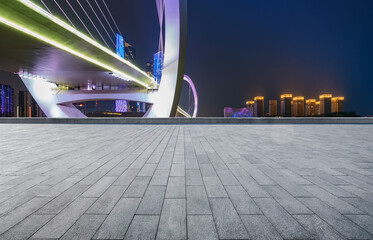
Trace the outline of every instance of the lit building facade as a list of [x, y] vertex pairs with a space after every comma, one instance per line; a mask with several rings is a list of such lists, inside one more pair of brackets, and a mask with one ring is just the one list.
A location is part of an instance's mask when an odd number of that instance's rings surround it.
[[277, 100], [269, 100], [269, 116], [277, 116], [277, 108], [278, 110], [277, 104]]
[[301, 117], [304, 116], [305, 111], [304, 110], [304, 98], [303, 96], [293, 97], [293, 116], [297, 117]]
[[331, 112], [334, 113], [339, 113], [343, 112], [344, 101], [344, 97], [333, 97], [331, 100]]
[[316, 112], [316, 99], [307, 99], [306, 102], [306, 116], [312, 116], [310, 117], [317, 115]]
[[315, 106], [315, 111], [316, 115], [320, 115], [320, 101], [316, 101]]
[[37, 103], [28, 91], [19, 91], [18, 98], [17, 116], [20, 117], [44, 117], [44, 115], [41, 109], [38, 105]]
[[282, 95], [281, 96], [281, 116], [286, 117], [291, 117], [292, 115], [292, 94], [284, 94]]
[[264, 117], [264, 97], [262, 96], [258, 96], [254, 98], [254, 117]]
[[14, 117], [14, 90], [11, 86], [7, 85], [0, 84], [0, 117]]
[[251, 117], [255, 116], [254, 115], [254, 109], [255, 101], [247, 101], [246, 103], [246, 107], [248, 110], [250, 118]]
[[320, 100], [320, 115], [330, 114], [331, 112], [331, 102], [332, 94], [323, 94], [319, 96]]

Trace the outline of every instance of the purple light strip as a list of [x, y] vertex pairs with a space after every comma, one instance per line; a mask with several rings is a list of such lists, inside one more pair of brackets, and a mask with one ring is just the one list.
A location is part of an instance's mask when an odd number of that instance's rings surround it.
[[190, 86], [192, 90], [194, 97], [194, 109], [192, 117], [197, 117], [198, 109], [198, 97], [196, 89], [194, 84], [190, 77], [189, 77], [186, 75], [184, 75], [184, 81], [186, 81]]

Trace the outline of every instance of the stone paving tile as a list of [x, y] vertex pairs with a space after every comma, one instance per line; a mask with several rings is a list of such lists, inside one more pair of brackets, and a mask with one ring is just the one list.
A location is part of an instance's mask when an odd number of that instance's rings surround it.
[[232, 203], [229, 198], [221, 199], [223, 198], [211, 198], [210, 201], [211, 207], [217, 230], [218, 234], [221, 239], [248, 239], [249, 237], [245, 228], [241, 220]]
[[203, 177], [203, 180], [206, 188], [207, 196], [210, 198], [221, 198], [228, 197], [224, 187], [220, 181], [218, 177]]
[[155, 239], [157, 232], [159, 217], [158, 215], [135, 215], [128, 230], [124, 239], [126, 240], [130, 240], [137, 239], [145, 240], [149, 239], [150, 240]]
[[186, 203], [185, 199], [165, 199], [162, 211], [157, 235], [157, 239], [187, 239], [186, 226]]
[[73, 239], [235, 239], [303, 239], [307, 238], [324, 239], [372, 239], [373, 205], [373, 131], [372, 125], [72, 125], [19, 125], [1, 125], [0, 153], [0, 239], [54, 238]]
[[151, 215], [160, 215], [163, 202], [165, 194], [166, 188], [165, 186], [149, 186], [146, 191], [138, 208], [136, 214], [141, 214], [146, 215], [144, 214]]
[[251, 239], [264, 240], [281, 240], [282, 238], [280, 234], [279, 234], [268, 220], [264, 215], [242, 215], [241, 218], [249, 234]]
[[80, 217], [80, 218], [63, 236], [60, 240], [88, 240], [92, 238], [97, 230], [101, 225], [105, 219], [107, 215], [84, 215]]
[[206, 192], [204, 187], [202, 186], [187, 186], [186, 190], [187, 192], [186, 199], [187, 197], [187, 214], [196, 214], [194, 215], [201, 214], [211, 214], [211, 211]]
[[97, 199], [91, 198], [78, 198], [67, 207], [39, 230], [31, 238], [60, 238], [80, 217], [93, 203]]
[[226, 186], [226, 189], [231, 200], [236, 209], [239, 214], [262, 214], [261, 210], [259, 208], [255, 203], [253, 199], [249, 196], [242, 186]]
[[284, 239], [305, 239], [310, 238], [311, 235], [288, 213], [272, 198], [255, 198], [255, 201], [265, 215]]
[[369, 239], [373, 237], [372, 235], [371, 235], [360, 227], [341, 214], [336, 210], [320, 200], [315, 198], [306, 198], [302, 199], [298, 199], [302, 202], [321, 218], [335, 229], [345, 237], [351, 239]]
[[119, 201], [103, 223], [98, 230], [92, 239], [123, 239], [128, 228], [139, 204], [141, 199], [139, 198], [123, 198], [119, 200]]
[[214, 223], [213, 217], [210, 215], [188, 215], [187, 219], [188, 221], [187, 225], [188, 227], [188, 239], [199, 240], [212, 240], [219, 239], [218, 236]]
[[293, 215], [293, 216], [306, 230], [312, 234], [312, 237], [316, 239], [333, 240], [346, 239], [342, 236], [328, 224], [317, 216], [318, 215]]
[[185, 177], [169, 177], [165, 198], [185, 198]]
[[86, 213], [89, 214], [109, 214], [113, 208], [119, 200], [127, 188], [127, 186], [111, 186], [100, 196], [92, 206], [88, 209]]
[[28, 217], [17, 225], [2, 235], [0, 237], [1, 240], [16, 240], [27, 239], [31, 237], [34, 233], [42, 227], [55, 216], [53, 215], [35, 215], [35, 214]]

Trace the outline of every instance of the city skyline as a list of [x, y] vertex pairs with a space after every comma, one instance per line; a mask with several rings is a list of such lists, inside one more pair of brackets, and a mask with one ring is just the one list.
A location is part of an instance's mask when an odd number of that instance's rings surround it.
[[[373, 21], [370, 12], [373, 7], [373, 1], [326, 1], [316, 0], [311, 2], [302, 0], [284, 1], [271, 0], [265, 1], [230, 1], [229, 9], [223, 1], [216, 1], [212, 5], [210, 0], [188, 1], [188, 45], [186, 70], [195, 82], [200, 95], [200, 107], [199, 116], [222, 116], [222, 109], [226, 106], [241, 106], [250, 96], [265, 95], [269, 98], [273, 98], [285, 92], [312, 97], [314, 93], [332, 92], [336, 95], [345, 96], [347, 100], [345, 108], [361, 115], [373, 115], [373, 109], [369, 108], [370, 91], [373, 87], [373, 71], [371, 67], [373, 63], [372, 33]], [[122, 7], [124, 3], [113, 1], [108, 2], [114, 8], [113, 13], [126, 28], [128, 37], [138, 50], [137, 54], [139, 61], [145, 65], [156, 46], [156, 38], [153, 43], [144, 41], [144, 34], [150, 38], [156, 30], [151, 23], [155, 18], [156, 13], [153, 6], [145, 6], [145, 0], [130, 1], [126, 10]], [[131, 9], [138, 9], [143, 17], [138, 23], [127, 22], [129, 18], [136, 18]], [[138, 27], [143, 28], [144, 32], [137, 32]]]

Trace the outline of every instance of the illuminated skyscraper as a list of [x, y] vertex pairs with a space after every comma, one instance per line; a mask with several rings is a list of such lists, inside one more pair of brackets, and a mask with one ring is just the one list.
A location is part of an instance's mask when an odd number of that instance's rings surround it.
[[44, 115], [41, 109], [28, 91], [19, 91], [18, 98], [18, 103], [19, 105], [17, 111], [17, 116], [20, 117], [44, 117]]
[[292, 114], [296, 117], [300, 117], [304, 116], [304, 97], [302, 96], [297, 96], [299, 97], [294, 97], [293, 100], [293, 104], [294, 114]]
[[316, 99], [309, 99], [307, 100], [306, 101], [306, 116], [313, 116], [317, 115], [316, 112]]
[[330, 94], [323, 94], [319, 96], [320, 100], [320, 115], [329, 114], [331, 113], [331, 101], [332, 95]]
[[145, 70], [146, 72], [149, 76], [152, 75], [153, 75], [154, 71], [154, 60], [148, 60], [150, 61], [146, 62], [146, 66]]
[[254, 98], [254, 117], [264, 117], [264, 97], [262, 96], [258, 96]]
[[11, 86], [0, 84], [0, 117], [13, 117], [14, 115], [14, 90]]
[[130, 44], [127, 41], [126, 43], [125, 41], [124, 46], [125, 59], [128, 60], [133, 63], [136, 63], [136, 51], [134, 47]]
[[317, 101], [315, 104], [315, 111], [316, 115], [320, 115], [320, 101]]
[[282, 95], [281, 96], [281, 116], [285, 117], [289, 117], [292, 116], [292, 94], [284, 94]]
[[246, 102], [246, 106], [247, 108], [249, 113], [249, 117], [253, 117], [254, 115], [254, 109], [255, 101], [248, 101]]
[[269, 116], [277, 116], [277, 100], [269, 100]]
[[332, 103], [331, 108], [331, 112], [334, 113], [339, 113], [343, 112], [344, 98], [345, 97], [333, 97], [331, 100]]

